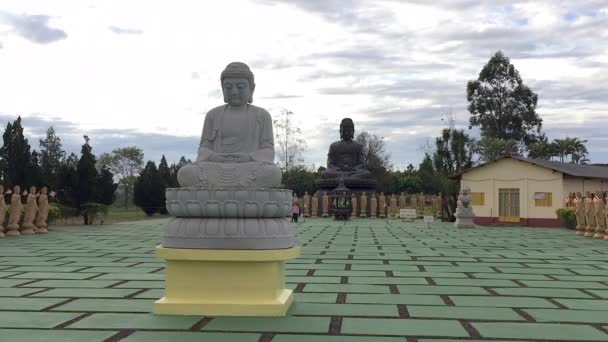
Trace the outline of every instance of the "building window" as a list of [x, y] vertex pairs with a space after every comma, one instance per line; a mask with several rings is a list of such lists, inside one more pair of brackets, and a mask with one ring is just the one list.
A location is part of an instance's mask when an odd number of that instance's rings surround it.
[[551, 207], [552, 205], [552, 193], [550, 192], [535, 192], [534, 194], [535, 206], [538, 207]]
[[472, 205], [479, 206], [484, 206], [485, 204], [485, 193], [483, 192], [473, 192], [471, 193], [472, 197]]

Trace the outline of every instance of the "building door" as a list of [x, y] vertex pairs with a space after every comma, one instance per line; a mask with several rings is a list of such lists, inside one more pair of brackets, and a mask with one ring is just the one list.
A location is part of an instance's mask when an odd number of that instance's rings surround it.
[[520, 196], [518, 188], [499, 188], [499, 222], [520, 222]]

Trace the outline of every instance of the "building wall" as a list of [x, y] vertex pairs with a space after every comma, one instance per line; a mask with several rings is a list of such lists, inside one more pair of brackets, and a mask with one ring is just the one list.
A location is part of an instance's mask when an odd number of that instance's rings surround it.
[[608, 191], [608, 181], [593, 179], [586, 179], [575, 177], [565, 175], [563, 181], [564, 191], [566, 194], [580, 192], [584, 197], [587, 191], [593, 192], [600, 191]]
[[[485, 192], [485, 206], [472, 206], [480, 224], [498, 223], [499, 209], [499, 188], [518, 188], [520, 196], [520, 224], [526, 224], [540, 226], [556, 226], [560, 224], [555, 212], [558, 208], [562, 206], [563, 186], [562, 174], [545, 168], [517, 160], [507, 158], [467, 172], [462, 176], [461, 185], [469, 187], [472, 192]], [[535, 192], [552, 192], [552, 207], [536, 207], [534, 197]]]

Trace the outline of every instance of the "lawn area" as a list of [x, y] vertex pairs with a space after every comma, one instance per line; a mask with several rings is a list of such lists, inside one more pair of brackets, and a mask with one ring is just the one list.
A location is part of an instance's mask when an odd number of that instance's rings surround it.
[[325, 219], [309, 219], [297, 226], [299, 243], [303, 246], [301, 257], [287, 263], [287, 285], [296, 292], [296, 301], [285, 318], [171, 316], [157, 316], [150, 313], [153, 302], [164, 295], [163, 261], [152, 254], [166, 219], [159, 219], [92, 226], [51, 226], [49, 234], [0, 239], [0, 341], [212, 341], [333, 342], [436, 341], [608, 341], [608, 243], [580, 237], [565, 229], [513, 228], [506, 227], [457, 230], [447, 223], [436, 222], [428, 229], [425, 223], [359, 219], [345, 224]]

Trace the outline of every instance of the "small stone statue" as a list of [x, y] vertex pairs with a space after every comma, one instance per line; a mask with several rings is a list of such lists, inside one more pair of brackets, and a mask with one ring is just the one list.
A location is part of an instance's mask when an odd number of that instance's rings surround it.
[[596, 195], [597, 202], [596, 203], [594, 217], [595, 215], [596, 226], [594, 238], [603, 239], [605, 235], [604, 231], [606, 230], [605, 214], [604, 209], [605, 211], [605, 205], [602, 197], [599, 192]]
[[303, 213], [304, 217], [310, 217], [310, 196], [307, 191], [306, 191], [303, 197]]
[[398, 207], [397, 204], [397, 198], [394, 193], [393, 195], [392, 193], [390, 200], [390, 217], [392, 218], [396, 218], [397, 216]]
[[22, 234], [19, 231], [19, 223], [23, 210], [23, 206], [21, 200], [21, 188], [17, 185], [13, 187], [13, 192], [11, 198], [11, 205], [8, 222], [6, 236], [18, 236]]
[[379, 217], [381, 218], [385, 218], [386, 216], [386, 198], [383, 192], [382, 191], [379, 197]]
[[472, 199], [469, 187], [466, 187], [461, 190], [457, 200], [457, 207], [455, 215], [456, 219], [453, 225], [457, 228], [474, 228], [475, 226], [473, 221], [474, 215], [471, 203]]
[[4, 227], [6, 216], [7, 210], [7, 206], [5, 202], [4, 195], [4, 186], [0, 184], [0, 238], [4, 237]]
[[438, 203], [438, 217], [442, 218], [443, 216], [443, 199], [442, 194], [443, 193], [439, 192], [437, 201]]
[[584, 235], [586, 225], [585, 216], [585, 203], [580, 192], [577, 192], [573, 201], [574, 202], [576, 219], [577, 223], [576, 228], [576, 235]]
[[404, 192], [401, 192], [401, 194], [399, 198], [399, 207], [400, 209], [404, 209], [407, 208], [406, 205], [406, 197]]
[[323, 193], [322, 198], [322, 217], [326, 218], [329, 217], [329, 212], [328, 214], [329, 206], [329, 198], [327, 194], [328, 193]]
[[238, 62], [234, 62], [229, 64], [220, 76], [225, 104], [210, 110], [206, 115], [196, 161], [181, 168], [178, 172], [178, 180], [181, 187], [228, 188], [277, 188], [281, 183], [281, 170], [274, 162], [274, 139], [271, 115], [264, 109], [250, 104], [253, 100], [253, 93], [255, 88], [254, 75], [246, 64]]
[[595, 205], [597, 201], [595, 201], [595, 194], [591, 193], [587, 193], [589, 194], [585, 200], [585, 214], [587, 226], [586, 225], [584, 237], [592, 237], [595, 233], [595, 215], [594, 217], [595, 209]]
[[311, 216], [314, 217], [318, 217], [318, 207], [319, 201], [317, 196], [313, 196], [312, 199], [312, 205]]
[[420, 216], [424, 216], [425, 204], [426, 199], [424, 193], [421, 192], [419, 195], [418, 200], [418, 211], [420, 212]]
[[358, 210], [357, 203], [357, 199], [354, 193], [353, 193], [351, 197], [351, 201], [352, 209], [351, 217], [353, 218], [357, 217], [357, 208]]
[[47, 221], [49, 213], [50, 208], [48, 200], [47, 191], [48, 191], [47, 187], [42, 187], [40, 195], [38, 199], [38, 209], [39, 207], [38, 216], [36, 222], [37, 229], [36, 232], [38, 234], [44, 234], [49, 233], [47, 229], [48, 225]]
[[38, 207], [36, 199], [36, 187], [32, 186], [27, 196], [26, 203], [24, 207], [24, 215], [23, 222], [21, 226], [21, 231], [20, 231], [22, 235], [32, 235], [36, 233], [36, 227], [34, 224], [38, 210]]
[[417, 198], [415, 194], [412, 194], [411, 197], [410, 203], [410, 207], [413, 209], [417, 209]]
[[370, 217], [373, 219], [377, 217], [377, 212], [378, 206], [377, 199], [375, 193], [372, 193], [370, 201]]
[[363, 192], [360, 198], [361, 203], [360, 216], [362, 218], [366, 218], [367, 216], [366, 212], [367, 210], [367, 196], [365, 192]]

